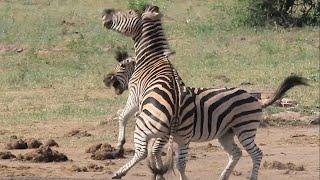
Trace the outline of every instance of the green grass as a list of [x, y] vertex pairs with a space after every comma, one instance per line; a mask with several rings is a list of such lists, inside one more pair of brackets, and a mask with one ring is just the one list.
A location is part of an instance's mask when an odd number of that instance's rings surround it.
[[[113, 57], [113, 50], [118, 46], [126, 48], [133, 53], [133, 44], [131, 39], [109, 31], [102, 27], [100, 19], [100, 14], [104, 8], [113, 8], [140, 7], [145, 2], [139, 1], [122, 2], [113, 0], [72, 1], [30, 0], [18, 1], [0, 1], [0, 46], [7, 46], [11, 45], [25, 49], [22, 53], [10, 52], [0, 52], [0, 128], [5, 126], [14, 128], [23, 125], [31, 126], [36, 121], [54, 121], [63, 119], [67, 121], [86, 121], [90, 122], [94, 119], [100, 121], [115, 114], [117, 110], [125, 105], [126, 95], [116, 98], [112, 90], [106, 90], [102, 82], [103, 76], [112, 70], [116, 63]], [[300, 29], [253, 28], [241, 26], [242, 22], [246, 15], [241, 16], [234, 12], [240, 11], [232, 0], [196, 1], [144, 1], [159, 6], [164, 15], [164, 25], [169, 42], [176, 53], [171, 59], [181, 76], [188, 85], [197, 87], [224, 86], [238, 86], [245, 81], [254, 85], [242, 87], [249, 90], [275, 89], [285, 77], [291, 74], [302, 75], [310, 80], [311, 87], [299, 87], [288, 93], [288, 97], [300, 102], [297, 110], [306, 114], [313, 114], [319, 111], [320, 106], [319, 97], [319, 27], [307, 27]], [[225, 76], [231, 80], [227, 82], [215, 77]], [[278, 112], [282, 109], [273, 108], [268, 112]]]

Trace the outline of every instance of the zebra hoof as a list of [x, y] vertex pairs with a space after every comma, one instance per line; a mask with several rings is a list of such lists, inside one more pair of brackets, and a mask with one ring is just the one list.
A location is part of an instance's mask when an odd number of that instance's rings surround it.
[[113, 159], [122, 158], [124, 157], [124, 150], [122, 149], [123, 150], [119, 149], [119, 151], [117, 148], [116, 150], [110, 153], [113, 158]]
[[122, 176], [117, 173], [111, 178], [114, 179], [121, 179]]

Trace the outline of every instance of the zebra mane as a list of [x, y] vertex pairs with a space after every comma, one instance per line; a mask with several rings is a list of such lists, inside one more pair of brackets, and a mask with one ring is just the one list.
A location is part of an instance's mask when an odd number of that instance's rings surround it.
[[129, 57], [128, 54], [128, 52], [124, 50], [118, 49], [115, 51], [115, 59], [119, 62], [121, 62]]

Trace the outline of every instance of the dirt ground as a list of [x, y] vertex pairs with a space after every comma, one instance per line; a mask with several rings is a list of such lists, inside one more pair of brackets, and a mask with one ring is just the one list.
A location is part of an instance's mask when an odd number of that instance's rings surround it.
[[[281, 127], [272, 127], [262, 128], [258, 129], [257, 142], [265, 154], [261, 166], [259, 179], [275, 179], [280, 180], [304, 179], [306, 180], [319, 179], [319, 127], [316, 125], [295, 127], [291, 126]], [[59, 147], [53, 147], [51, 148], [67, 155], [69, 160], [65, 162], [39, 163], [26, 162], [13, 159], [9, 160], [0, 160], [0, 179], [99, 179], [111, 179], [112, 174], [132, 156], [127, 154], [126, 158], [113, 160], [106, 160], [100, 161], [91, 159], [89, 154], [85, 152], [86, 148], [94, 143], [89, 139], [82, 140], [89, 137], [85, 136], [72, 139], [70, 143], [66, 143], [63, 136], [60, 140]], [[216, 141], [201, 143], [192, 143], [191, 150], [187, 167], [187, 175], [190, 180], [200, 180], [218, 179], [220, 173], [223, 169], [227, 162], [227, 156]], [[234, 172], [230, 179], [248, 179], [250, 169], [252, 164], [248, 154], [243, 151], [243, 156], [236, 167]], [[150, 179], [150, 173], [145, 160], [134, 167], [123, 179], [132, 180]], [[0, 152], [9, 151], [14, 155], [23, 154], [32, 151], [31, 149], [17, 150], [5, 150], [5, 142], [1, 142]], [[93, 128], [90, 132], [95, 136], [102, 132], [102, 128]], [[178, 176], [171, 173], [165, 177], [170, 180], [178, 179]], [[292, 165], [300, 168], [294, 169], [285, 166], [286, 162]], [[125, 147], [132, 148], [133, 144], [129, 142]], [[35, 137], [41, 139], [41, 133]], [[116, 142], [108, 142], [114, 145]], [[58, 135], [56, 139], [59, 144]], [[283, 162], [282, 166], [278, 164]]]

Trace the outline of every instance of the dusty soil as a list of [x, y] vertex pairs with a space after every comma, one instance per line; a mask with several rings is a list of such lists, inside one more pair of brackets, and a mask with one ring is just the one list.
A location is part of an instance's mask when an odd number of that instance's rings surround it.
[[[264, 152], [264, 157], [261, 165], [260, 176], [260, 180], [275, 179], [298, 179], [316, 180], [319, 176], [319, 126], [311, 126], [296, 126], [274, 127], [261, 128], [258, 130], [257, 143]], [[113, 173], [132, 157], [132, 151], [128, 151], [124, 158], [108, 160], [95, 160], [91, 158], [92, 152], [88, 148], [93, 145], [105, 142], [101, 141], [92, 141], [90, 138], [97, 136], [101, 133], [105, 133], [106, 128], [98, 125], [94, 126], [90, 126], [85, 127], [93, 134], [89, 137], [75, 138], [69, 137], [70, 141], [65, 142], [65, 134], [71, 130], [62, 131], [58, 133], [55, 139], [59, 143], [60, 147], [54, 147], [54, 150], [64, 153], [70, 159], [64, 162], [44, 163], [36, 163], [28, 161], [20, 161], [16, 159], [12, 159], [0, 160], [0, 179], [11, 178], [38, 178], [46, 179], [49, 177], [56, 178], [95, 179], [111, 179]], [[202, 180], [217, 179], [227, 162], [227, 156], [221, 148], [216, 140], [203, 143], [192, 143], [187, 168], [187, 175], [190, 180]], [[249, 171], [251, 167], [251, 160], [247, 153], [243, 151], [243, 155], [230, 178], [244, 180], [249, 176]], [[142, 161], [135, 166], [123, 179], [133, 180], [150, 179], [150, 172], [146, 165], [146, 161]], [[33, 153], [40, 148], [36, 149], [19, 149], [9, 150], [13, 155]], [[128, 143], [125, 148], [133, 149], [132, 138], [128, 133]], [[172, 173], [166, 175], [167, 179], [172, 180], [179, 179]], [[1, 142], [0, 151], [5, 152], [5, 142]], [[37, 138], [42, 135], [41, 130], [39, 136], [30, 132], [30, 136], [33, 135]], [[107, 142], [115, 146], [116, 141], [112, 142]], [[112, 147], [105, 145], [107, 149]], [[109, 133], [115, 134], [113, 131]], [[46, 142], [44, 138], [42, 142]], [[63, 124], [62, 127], [67, 127]], [[100, 151], [96, 149], [95, 152]]]

